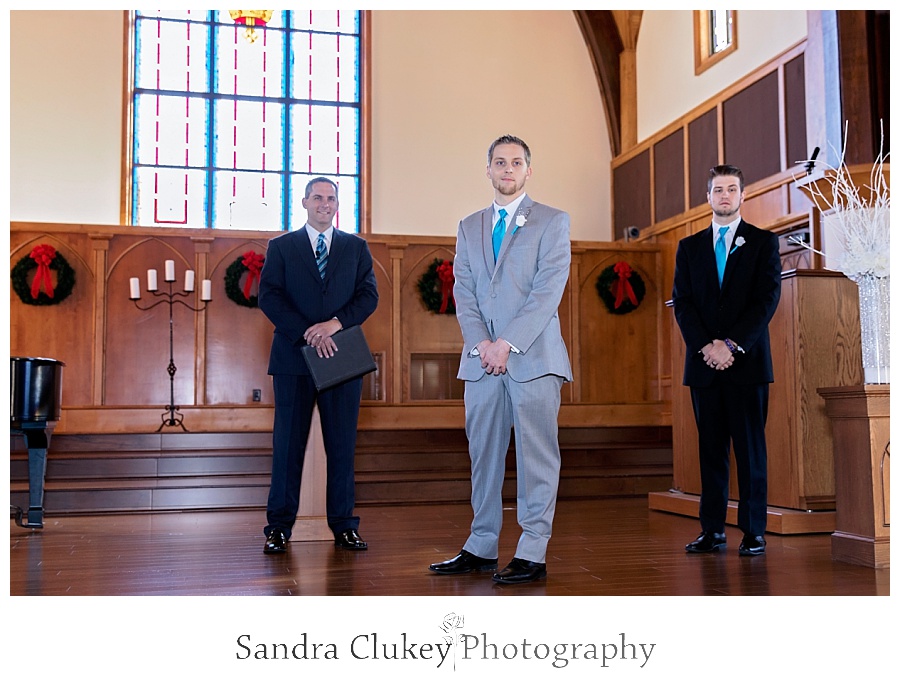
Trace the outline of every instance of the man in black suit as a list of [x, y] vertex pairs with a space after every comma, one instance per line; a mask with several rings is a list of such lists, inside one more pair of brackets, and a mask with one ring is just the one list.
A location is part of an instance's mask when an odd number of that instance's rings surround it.
[[329, 178], [319, 177], [308, 182], [302, 202], [308, 217], [305, 227], [270, 240], [259, 284], [259, 307], [275, 326], [268, 371], [272, 375], [275, 401], [272, 477], [268, 499], [265, 553], [284, 553], [297, 515], [304, 457], [314, 406], [318, 405], [327, 460], [326, 512], [328, 524], [335, 536], [335, 545], [352, 551], [368, 548], [358, 534], [359, 518], [353, 515], [355, 503], [354, 457], [362, 381], [361, 377], [318, 393], [300, 350], [306, 344], [316, 347], [319, 357], [331, 357], [337, 349], [332, 336], [345, 327], [360, 325], [376, 310], [378, 296], [371, 254], [364, 238], [335, 229], [331, 224], [338, 209], [338, 186]]
[[768, 326], [779, 302], [781, 286], [781, 264], [777, 236], [742, 221], [739, 210], [744, 197], [744, 180], [740, 168], [720, 164], [709, 171], [708, 200], [713, 211], [712, 226], [680, 241], [677, 249], [673, 292], [674, 312], [686, 345], [683, 383], [689, 386], [698, 430], [701, 481], [700, 518], [702, 533], [685, 547], [689, 553], [711, 553], [725, 546], [725, 525], [728, 500], [730, 443], [734, 448], [739, 490], [738, 525], [744, 534], [738, 553], [751, 556], [764, 554], [767, 507], [767, 460], [765, 430], [769, 388], [773, 375]]

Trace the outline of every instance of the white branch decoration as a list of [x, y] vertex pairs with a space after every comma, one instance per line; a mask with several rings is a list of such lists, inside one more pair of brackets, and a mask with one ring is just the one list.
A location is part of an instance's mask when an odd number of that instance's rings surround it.
[[[833, 219], [838, 228], [837, 235], [845, 251], [838, 269], [855, 282], [865, 275], [880, 278], [890, 277], [890, 188], [885, 178], [883, 166], [888, 161], [889, 153], [883, 153], [884, 134], [882, 125], [880, 150], [872, 168], [869, 184], [860, 188], [855, 185], [844, 161], [846, 150], [846, 128], [845, 124], [844, 144], [838, 168], [829, 168], [835, 173], [829, 182], [831, 186], [831, 198], [813, 183], [809, 185], [810, 194], [817, 208], [822, 212], [833, 211]], [[803, 246], [820, 255], [828, 256], [796, 237], [791, 237], [790, 242]], [[868, 198], [863, 197], [867, 191]]]

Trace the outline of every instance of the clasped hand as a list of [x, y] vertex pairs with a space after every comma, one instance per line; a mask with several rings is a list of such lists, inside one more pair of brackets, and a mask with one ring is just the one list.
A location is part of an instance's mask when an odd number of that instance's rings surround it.
[[511, 348], [509, 344], [501, 339], [493, 342], [487, 339], [478, 344], [477, 349], [480, 355], [482, 368], [489, 374], [496, 375], [505, 374], [507, 370], [507, 364], [509, 357]]
[[338, 319], [333, 319], [310, 326], [304, 333], [303, 337], [307, 344], [316, 348], [317, 353], [320, 358], [328, 358], [333, 357], [334, 353], [338, 350], [337, 345], [331, 337], [343, 328]]
[[722, 340], [715, 339], [712, 343], [706, 345], [701, 350], [704, 362], [709, 366], [718, 371], [724, 370], [731, 366], [734, 361], [734, 357], [725, 342]]

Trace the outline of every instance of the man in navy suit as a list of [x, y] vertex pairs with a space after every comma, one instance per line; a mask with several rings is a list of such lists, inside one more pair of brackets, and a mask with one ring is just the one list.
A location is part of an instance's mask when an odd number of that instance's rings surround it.
[[319, 357], [331, 357], [337, 349], [332, 336], [345, 327], [360, 325], [376, 310], [378, 296], [371, 254], [364, 238], [335, 229], [331, 224], [338, 209], [338, 186], [329, 178], [319, 177], [308, 182], [302, 202], [308, 217], [305, 227], [270, 240], [259, 284], [259, 307], [275, 326], [268, 371], [272, 375], [275, 400], [272, 477], [268, 499], [265, 553], [285, 553], [298, 510], [303, 463], [314, 406], [318, 404], [327, 463], [326, 511], [328, 524], [335, 536], [335, 546], [354, 551], [368, 548], [358, 534], [359, 518], [353, 515], [355, 503], [354, 457], [362, 381], [361, 377], [318, 393], [300, 350], [306, 344], [316, 347]]
[[690, 388], [699, 437], [701, 491], [699, 515], [702, 533], [685, 548], [690, 553], [711, 553], [725, 546], [725, 523], [728, 504], [730, 447], [733, 443], [739, 488], [738, 527], [744, 532], [738, 554], [752, 556], [764, 554], [767, 507], [767, 458], [765, 432], [769, 385], [774, 380], [768, 326], [779, 302], [781, 286], [781, 265], [777, 235], [751, 225], [741, 219], [740, 209], [744, 196], [744, 179], [740, 168], [720, 164], [709, 171], [708, 200], [713, 211], [712, 226], [678, 242], [673, 291], [674, 313], [686, 345], [683, 383]]

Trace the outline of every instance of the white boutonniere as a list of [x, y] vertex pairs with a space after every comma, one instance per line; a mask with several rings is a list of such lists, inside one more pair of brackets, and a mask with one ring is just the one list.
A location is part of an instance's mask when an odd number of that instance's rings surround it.
[[520, 214], [516, 216], [515, 222], [516, 226], [520, 228], [522, 227], [526, 224], [527, 218], [524, 214]]
[[744, 245], [746, 241], [743, 236], [740, 236], [735, 239], [735, 244], [731, 250], [729, 254], [733, 253], [738, 248]]

